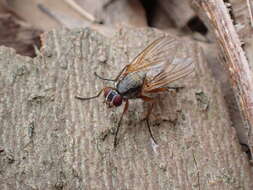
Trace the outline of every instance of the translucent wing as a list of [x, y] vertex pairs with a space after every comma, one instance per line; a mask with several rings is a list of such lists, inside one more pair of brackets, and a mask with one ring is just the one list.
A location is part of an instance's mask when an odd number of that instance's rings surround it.
[[164, 60], [163, 65], [159, 70], [159, 73], [153, 69], [151, 69], [147, 72], [146, 77], [146, 83], [144, 84], [143, 91], [145, 92], [149, 92], [153, 90], [158, 88], [162, 88], [168, 86], [168, 84], [172, 82], [182, 78], [188, 75], [194, 71], [195, 66], [193, 54], [192, 47], [188, 45], [190, 44], [185, 42], [182, 41], [178, 42], [177, 50], [174, 55], [174, 57], [172, 61], [168, 61]]
[[137, 56], [130, 65], [128, 65], [122, 75], [125, 75], [131, 72], [135, 72], [142, 71], [146, 72], [145, 83], [143, 87], [143, 92], [149, 92], [155, 89], [165, 87], [170, 83], [181, 78], [186, 76], [191, 73], [194, 69], [193, 57], [191, 56], [190, 49], [189, 45], [183, 41], [169, 37], [163, 37], [156, 40], [152, 43]]
[[126, 74], [132, 72], [143, 70], [148, 70], [152, 68], [158, 68], [162, 66], [165, 62], [170, 62], [174, 59], [174, 54], [177, 50], [177, 45], [178, 45], [176, 40], [168, 37], [161, 37], [153, 42], [147, 47], [134, 59], [130, 65], [128, 65], [125, 71]]

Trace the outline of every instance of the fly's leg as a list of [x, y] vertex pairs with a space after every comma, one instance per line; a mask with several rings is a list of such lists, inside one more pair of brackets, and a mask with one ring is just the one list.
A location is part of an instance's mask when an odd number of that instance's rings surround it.
[[[145, 93], [143, 91], [140, 96], [138, 97], [140, 98], [147, 102], [150, 102], [147, 114], [145, 118], [144, 119], [146, 122], [150, 135], [152, 139], [155, 143], [156, 145], [157, 143], [157, 142], [153, 136], [150, 126], [149, 121], [149, 117], [153, 108], [155, 101], [155, 99], [144, 95], [141, 95]], [[156, 88], [158, 89], [154, 89], [150, 91], [147, 92], [149, 93], [156, 93], [161, 92], [168, 91], [168, 88]]]
[[120, 72], [114, 80], [117, 81], [123, 72], [128, 68], [130, 64], [128, 65], [126, 65]]
[[75, 96], [76, 99], [83, 100], [87, 100], [94, 99], [100, 96], [103, 91], [105, 91], [105, 89], [109, 88], [115, 90], [117, 89], [115, 88], [109, 87], [105, 87], [99, 91], [97, 95], [91, 97], [87, 97]]
[[123, 116], [126, 112], [128, 109], [128, 107], [129, 103], [127, 99], [126, 100], [125, 106], [120, 118], [119, 122], [117, 126], [116, 131], [114, 138], [114, 148], [116, 148], [117, 144], [117, 136], [119, 131], [119, 127], [120, 128]]
[[151, 130], [149, 122], [149, 117], [153, 108], [154, 102], [152, 102], [149, 106], [147, 115], [146, 115], [145, 119], [149, 132], [151, 137], [155, 144], [157, 144], [157, 142], [154, 137]]
[[99, 75], [95, 72], [94, 71], [94, 75], [100, 79], [102, 80], [115, 82], [115, 79], [111, 79], [105, 78]]
[[[156, 99], [152, 98], [142, 95], [140, 95], [140, 98], [147, 102], [150, 102], [148, 109], [148, 111], [146, 117], [143, 119], [145, 120], [151, 137], [155, 143], [156, 145], [157, 143], [157, 142], [152, 134], [152, 133], [149, 122], [149, 117], [152, 111], [155, 101], [155, 100]], [[165, 87], [163, 88], [159, 88], [148, 91], [148, 93], [155, 93], [167, 91], [171, 89], [176, 91], [185, 87]]]
[[95, 72], [94, 73], [95, 76], [102, 80], [110, 81], [115, 82], [117, 81], [123, 72], [127, 69], [129, 65], [126, 65], [120, 72], [116, 77], [115, 79], [109, 79], [102, 77]]
[[96, 98], [100, 96], [102, 92], [106, 89], [106, 87], [102, 89], [101, 89], [97, 95], [91, 97], [87, 97], [75, 96], [76, 99], [83, 100], [88, 100]]
[[142, 96], [138, 97], [147, 102], [149, 102], [148, 112], [147, 113], [144, 119], [146, 122], [146, 124], [148, 128], [149, 133], [151, 137], [155, 144], [157, 144], [157, 142], [154, 137], [151, 130], [149, 120], [150, 115], [152, 111], [155, 101], [155, 100], [156, 99], [152, 98], [146, 96], [140, 95]]

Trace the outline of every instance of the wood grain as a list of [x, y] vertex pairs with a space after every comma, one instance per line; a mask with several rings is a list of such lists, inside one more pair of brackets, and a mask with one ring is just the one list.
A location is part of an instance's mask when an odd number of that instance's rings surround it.
[[195, 189], [216, 190], [253, 189], [252, 173], [246, 155], [242, 152], [234, 130], [231, 125], [225, 104], [219, 86], [212, 77], [206, 63], [198, 46], [190, 41], [185, 41], [184, 47], [188, 47], [196, 59], [196, 72], [187, 78], [176, 83], [186, 87], [176, 93], [159, 94], [159, 100], [154, 110], [154, 115], [151, 122], [153, 133], [159, 144], [155, 146], [152, 142], [145, 124], [141, 120], [146, 107], [140, 100], [130, 101], [130, 109], [123, 121], [123, 125], [119, 134], [119, 143], [117, 150], [113, 149], [113, 136], [122, 108], [114, 109], [107, 109], [103, 102], [103, 97], [96, 100], [84, 102], [74, 99], [75, 95], [91, 96], [97, 93], [103, 86], [112, 84], [97, 79], [94, 75], [94, 71], [104, 76], [113, 78], [125, 64], [131, 60], [148, 44], [155, 39], [164, 34], [152, 29], [140, 29], [122, 28], [113, 38], [108, 39], [89, 29], [68, 30], [56, 30], [43, 35], [44, 44], [40, 55], [33, 59], [17, 55], [13, 50], [4, 47], [0, 47], [0, 124], [0, 189], [139, 189]]

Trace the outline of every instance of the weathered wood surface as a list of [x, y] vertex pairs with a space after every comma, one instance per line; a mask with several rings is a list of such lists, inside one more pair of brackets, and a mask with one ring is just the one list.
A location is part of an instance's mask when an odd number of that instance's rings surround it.
[[16, 55], [12, 49], [0, 48], [0, 158], [0, 189], [127, 189], [191, 189], [220, 190], [253, 189], [252, 173], [246, 154], [242, 152], [234, 130], [231, 126], [230, 121], [219, 86], [212, 78], [206, 63], [202, 58], [200, 49], [194, 44], [184, 46], [196, 57], [196, 72], [184, 80], [177, 83], [186, 87], [176, 93], [165, 93], [160, 95], [159, 102], [154, 110], [155, 117], [152, 117], [152, 130], [159, 144], [155, 146], [152, 142], [145, 124], [141, 121], [145, 107], [140, 100], [131, 101], [129, 111], [126, 115], [119, 136], [119, 144], [116, 150], [113, 149], [113, 136], [122, 108], [114, 109], [107, 109], [103, 102], [102, 97], [96, 100], [84, 102], [74, 99], [75, 95], [91, 96], [95, 94], [105, 85], [111, 84], [98, 79], [93, 75], [94, 71], [108, 77], [113, 77], [149, 43], [163, 34], [150, 29], [135, 30], [122, 28], [113, 38], [108, 39], [89, 29], [66, 31], [53, 31], [46, 34], [43, 38], [44, 45], [40, 55], [33, 59]]
[[243, 128], [241, 131], [245, 131], [247, 139], [247, 143], [251, 151], [251, 155], [253, 152], [253, 105], [253, 77], [251, 69], [248, 61], [242, 48], [240, 40], [232, 21], [230, 16], [228, 10], [223, 1], [219, 0], [202, 1], [200, 0], [192, 0], [192, 3], [198, 13], [208, 26], [210, 30], [214, 34], [215, 38], [226, 61], [224, 63], [226, 70], [230, 77], [230, 82], [234, 92], [238, 106], [244, 122]]
[[239, 36], [241, 41], [244, 42], [248, 38], [252, 38], [253, 28], [252, 18], [253, 4], [252, 0], [231, 0], [230, 2], [229, 0], [230, 6], [228, 6], [233, 17], [233, 23], [235, 24], [236, 30]]
[[191, 9], [189, 2], [189, 0], [158, 0], [158, 4], [161, 6], [168, 16], [168, 19], [171, 19], [176, 27], [181, 28], [185, 27], [190, 20], [194, 17], [196, 13]]

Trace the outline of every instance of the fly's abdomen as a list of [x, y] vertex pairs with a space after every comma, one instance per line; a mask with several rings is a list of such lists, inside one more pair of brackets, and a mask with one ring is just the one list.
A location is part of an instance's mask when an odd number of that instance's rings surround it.
[[120, 81], [119, 82], [116, 87], [117, 87], [118, 92], [124, 97], [129, 98], [135, 98], [136, 96], [139, 92], [143, 84], [144, 79], [145, 77], [145, 73], [141, 72], [134, 72], [136, 73], [131, 73], [127, 75]]

